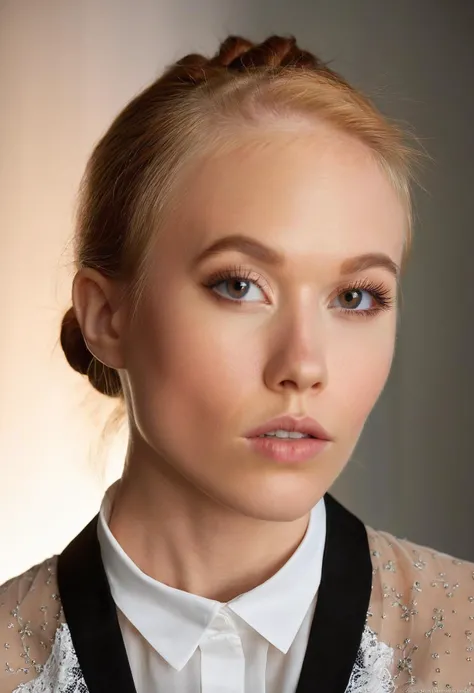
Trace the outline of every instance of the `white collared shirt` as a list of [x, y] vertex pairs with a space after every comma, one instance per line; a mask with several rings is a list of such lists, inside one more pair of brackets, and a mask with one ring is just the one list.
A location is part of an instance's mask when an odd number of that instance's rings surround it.
[[312, 509], [306, 534], [295, 552], [277, 573], [260, 585], [226, 603], [220, 602], [173, 588], [149, 577], [140, 570], [125, 553], [108, 527], [114, 485], [106, 492], [100, 511], [98, 533], [103, 562], [115, 603], [137, 693], [266, 693], [295, 693], [306, 649], [320, 581], [326, 533], [326, 512], [323, 498]]

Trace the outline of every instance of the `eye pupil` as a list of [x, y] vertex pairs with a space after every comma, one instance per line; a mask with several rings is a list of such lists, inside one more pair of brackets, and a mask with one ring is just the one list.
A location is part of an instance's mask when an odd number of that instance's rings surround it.
[[230, 288], [228, 292], [232, 295], [235, 289], [234, 297], [238, 298], [242, 298], [242, 293], [244, 296], [248, 288], [248, 282], [239, 279], [229, 280], [228, 284]]
[[361, 296], [361, 292], [357, 290], [353, 290], [351, 291], [346, 291], [343, 295], [343, 299], [346, 303], [348, 308], [352, 308], [357, 307], [360, 303], [362, 298]]

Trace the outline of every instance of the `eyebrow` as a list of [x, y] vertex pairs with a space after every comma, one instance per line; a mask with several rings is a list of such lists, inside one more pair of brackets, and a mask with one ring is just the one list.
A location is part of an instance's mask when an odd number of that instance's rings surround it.
[[[235, 250], [271, 266], [277, 267], [283, 265], [285, 261], [284, 256], [274, 249], [248, 236], [236, 234], [220, 238], [199, 254], [195, 261], [196, 265], [208, 258], [222, 253], [229, 250]], [[348, 258], [341, 263], [340, 272], [342, 276], [356, 273], [370, 268], [379, 267], [387, 270], [398, 279], [400, 272], [400, 267], [387, 255], [383, 253], [367, 253]]]

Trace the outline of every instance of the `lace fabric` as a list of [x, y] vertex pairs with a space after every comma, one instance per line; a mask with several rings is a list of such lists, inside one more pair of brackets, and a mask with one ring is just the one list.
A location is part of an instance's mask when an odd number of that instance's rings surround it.
[[0, 651], [2, 655], [0, 663], [0, 693], [10, 693], [23, 684], [29, 683], [40, 675], [49, 659], [56, 641], [58, 629], [64, 621], [64, 617], [58, 593], [56, 575], [56, 558], [51, 558], [9, 581], [0, 588]]
[[474, 690], [474, 563], [462, 560], [381, 531], [367, 527], [373, 570], [372, 592], [367, 621], [379, 640], [393, 650], [392, 676], [397, 690], [406, 693], [438, 692], [467, 693]]
[[[12, 693], [80, 693], [89, 693], [83, 677], [73, 645], [69, 629], [65, 623], [58, 628], [50, 656], [39, 676], [28, 683], [22, 683]], [[378, 642], [374, 632], [366, 626], [363, 635], [360, 648], [346, 693], [392, 693], [395, 689], [390, 669], [393, 658], [393, 651], [383, 643]]]
[[[418, 693], [422, 691], [460, 693], [474, 692], [474, 563], [463, 561], [367, 527], [373, 571], [372, 590], [366, 625], [346, 693]], [[0, 693], [87, 693], [87, 688], [82, 675], [59, 599], [56, 577], [56, 558], [46, 561], [0, 587], [0, 654]]]
[[13, 693], [68, 693], [89, 693], [85, 683], [73, 645], [68, 625], [63, 623], [57, 630], [51, 653], [39, 676], [27, 683], [22, 683], [15, 689]]
[[391, 693], [396, 690], [391, 671], [394, 655], [393, 649], [389, 647], [383, 642], [379, 642], [375, 633], [366, 625], [363, 633], [359, 650], [347, 688], [345, 693]]

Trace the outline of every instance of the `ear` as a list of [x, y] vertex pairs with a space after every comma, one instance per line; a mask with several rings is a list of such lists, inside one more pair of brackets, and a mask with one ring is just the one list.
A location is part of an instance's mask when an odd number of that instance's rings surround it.
[[125, 302], [121, 300], [123, 287], [116, 281], [105, 277], [96, 270], [89, 268], [83, 268], [77, 272], [73, 282], [72, 293], [73, 306], [85, 341], [88, 348], [97, 360], [107, 366], [116, 369], [124, 368], [124, 330], [126, 323], [126, 309]]

